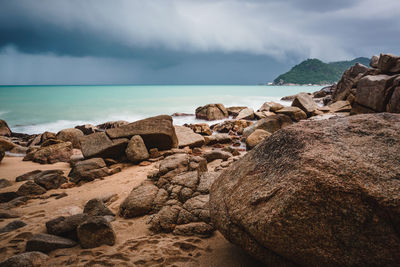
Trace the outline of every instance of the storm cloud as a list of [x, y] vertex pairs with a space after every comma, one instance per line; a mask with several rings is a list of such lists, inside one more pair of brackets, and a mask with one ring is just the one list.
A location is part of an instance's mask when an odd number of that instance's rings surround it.
[[207, 0], [203, 1], [163, 0], [142, 1], [128, 0], [66, 0], [62, 1], [44, 0], [16, 0], [12, 1], [0, 0], [0, 84], [37, 83], [172, 83], [182, 84], [201, 83], [252, 84], [268, 81], [305, 58], [319, 58], [326, 61], [349, 59], [360, 56], [370, 56], [381, 52], [400, 53], [400, 23], [399, 18], [400, 2], [396, 0], [344, 0], [330, 1], [304, 0], [247, 0]]

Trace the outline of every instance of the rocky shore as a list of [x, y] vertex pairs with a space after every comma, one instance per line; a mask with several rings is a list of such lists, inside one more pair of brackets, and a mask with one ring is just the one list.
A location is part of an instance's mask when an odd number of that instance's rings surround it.
[[[373, 57], [369, 67], [357, 64], [346, 71], [339, 82], [312, 94], [302, 93], [284, 98], [293, 102], [290, 107], [267, 101], [256, 111], [247, 107], [227, 107], [217, 103], [198, 107], [195, 111], [196, 118], [209, 121], [224, 120], [215, 124], [187, 124], [178, 127], [172, 123], [174, 116], [162, 115], [133, 122], [117, 121], [96, 125], [81, 125], [55, 133], [47, 132], [37, 135], [13, 133], [5, 121], [0, 120], [0, 222], [1, 266], [49, 266], [62, 265], [85, 266], [134, 266], [138, 265], [205, 266], [255, 266], [264, 264], [276, 266], [314, 265], [318, 266], [345, 265], [396, 265], [400, 260], [399, 222], [400, 214], [399, 152], [400, 148], [400, 83], [400, 57], [384, 54]], [[256, 259], [251, 258], [227, 242], [225, 238]]]

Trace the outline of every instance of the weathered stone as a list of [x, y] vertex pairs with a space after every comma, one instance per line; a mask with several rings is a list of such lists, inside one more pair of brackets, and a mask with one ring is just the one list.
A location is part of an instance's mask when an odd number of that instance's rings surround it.
[[155, 232], [171, 232], [174, 230], [177, 223], [178, 216], [181, 209], [182, 208], [177, 205], [174, 205], [170, 206], [165, 206], [156, 214], [152, 215], [149, 219], [150, 230], [154, 231]]
[[27, 241], [26, 246], [26, 251], [37, 251], [45, 253], [48, 253], [54, 250], [64, 248], [68, 248], [76, 246], [78, 244], [72, 240], [57, 236], [53, 235], [45, 234], [37, 234]]
[[351, 89], [354, 87], [356, 87], [357, 83], [369, 69], [369, 68], [361, 64], [358, 63], [353, 66], [344, 72], [344, 73], [341, 79], [336, 86], [336, 88], [333, 92], [332, 97], [333, 101], [346, 100], [349, 94]]
[[98, 132], [93, 134], [87, 135], [80, 138], [82, 152], [85, 158], [92, 158], [96, 157], [105, 158], [117, 158], [122, 156], [125, 154], [125, 150], [128, 143], [128, 139], [123, 139], [125, 138], [120, 139], [112, 140], [108, 137], [106, 133], [102, 132]]
[[0, 180], [0, 189], [3, 188], [11, 186], [13, 184], [8, 180], [3, 178], [1, 179]]
[[6, 121], [0, 119], [0, 136], [11, 136], [11, 130], [9, 128], [8, 123], [7, 125]]
[[74, 240], [77, 240], [77, 228], [78, 226], [89, 218], [89, 214], [75, 214], [77, 215], [67, 216], [68, 217], [61, 216], [46, 222], [46, 228], [48, 233], [54, 235], [60, 236]]
[[208, 151], [203, 154], [203, 157], [209, 162], [213, 161], [217, 159], [221, 159], [224, 161], [228, 160], [232, 155], [230, 153], [220, 150], [210, 150], [212, 151]]
[[224, 133], [235, 132], [239, 134], [243, 133], [243, 129], [253, 124], [253, 122], [245, 120], [226, 120], [222, 122], [212, 126], [212, 129], [220, 133]]
[[375, 55], [373, 56], [372, 57], [370, 61], [370, 66], [374, 68], [378, 68], [379, 56]]
[[332, 90], [334, 86], [335, 85], [332, 85], [324, 87], [318, 91], [314, 92], [313, 94], [313, 98], [322, 98], [332, 94]]
[[202, 119], [211, 121], [212, 120], [220, 120], [228, 117], [228, 112], [226, 109], [223, 104], [210, 104], [200, 107], [198, 107], [195, 112], [197, 120], [198, 119]]
[[246, 139], [246, 145], [248, 149], [252, 149], [253, 148], [264, 140], [271, 135], [271, 133], [267, 131], [260, 129], [256, 129], [254, 132], [249, 135]]
[[253, 120], [255, 118], [254, 111], [252, 108], [247, 108], [242, 110], [241, 110], [236, 118], [236, 119], [241, 120]]
[[83, 125], [75, 126], [75, 128], [81, 131], [85, 135], [89, 135], [93, 133], [97, 132], [100, 130], [95, 126], [90, 124], [87, 124]]
[[201, 123], [199, 124], [184, 124], [184, 126], [189, 128], [193, 130], [195, 133], [203, 135], [212, 135], [212, 132], [209, 125], [205, 123]]
[[15, 147], [16, 145], [12, 142], [4, 137], [0, 137], [0, 150], [5, 151], [9, 151]]
[[46, 193], [46, 189], [39, 185], [31, 181], [27, 181], [26, 183], [22, 184], [19, 188], [16, 193], [20, 196], [36, 195], [40, 195]]
[[81, 149], [79, 148], [81, 148], [80, 141], [79, 142], [80, 137], [84, 136], [83, 132], [81, 130], [74, 128], [67, 128], [69, 129], [64, 129], [58, 132], [56, 136], [58, 137], [56, 138], [66, 142], [68, 141], [72, 143], [73, 148]]
[[92, 158], [90, 159], [78, 162], [73, 167], [68, 175], [69, 178], [70, 176], [70, 181], [74, 183], [77, 183], [81, 181], [88, 181], [86, 182], [92, 181], [99, 178], [107, 176], [111, 174], [109, 168], [107, 168], [105, 163], [103, 159], [101, 158]]
[[184, 203], [183, 208], [188, 211], [195, 216], [200, 220], [206, 222], [210, 222], [209, 201], [209, 195], [198, 195], [188, 200]]
[[386, 107], [386, 111], [389, 112], [396, 113], [400, 113], [400, 76], [399, 76], [394, 80], [393, 85], [391, 91], [392, 89], [392, 94], [390, 99]]
[[35, 170], [24, 174], [17, 177], [16, 177], [15, 181], [18, 182], [30, 180], [33, 180], [37, 174], [41, 173], [43, 171], [39, 170]]
[[64, 143], [64, 141], [59, 139], [47, 139], [43, 142], [42, 142], [40, 147], [43, 148], [43, 147], [47, 147], [52, 145]]
[[228, 113], [228, 115], [234, 117], [234, 118], [237, 117], [241, 110], [248, 108], [246, 107], [238, 106], [235, 106], [231, 107], [227, 107], [226, 109]]
[[358, 83], [356, 96], [355, 103], [367, 108], [371, 109], [377, 112], [382, 112], [386, 110], [386, 105], [390, 96], [389, 88], [391, 87], [394, 79], [394, 77], [386, 75], [377, 75], [375, 76], [369, 75], [362, 78]]
[[258, 111], [266, 111], [275, 112], [280, 109], [284, 108], [285, 107], [281, 104], [274, 102], [265, 102], [260, 108]]
[[149, 154], [147, 149], [143, 140], [140, 135], [136, 135], [131, 138], [125, 151], [127, 157], [130, 162], [136, 163], [140, 162], [149, 158]]
[[126, 218], [130, 218], [144, 215], [152, 211], [152, 205], [153, 201], [156, 197], [158, 192], [158, 188], [150, 181], [146, 180], [141, 184], [137, 187], [133, 189], [126, 199], [121, 203], [119, 211], [120, 216]]
[[280, 114], [272, 116], [262, 119], [258, 121], [254, 124], [244, 129], [243, 134], [244, 137], [246, 138], [256, 130], [259, 129], [267, 131], [271, 133], [273, 133], [282, 128], [290, 125], [293, 123], [289, 116], [283, 114]]
[[306, 119], [307, 117], [306, 113], [304, 111], [297, 107], [285, 107], [275, 112], [278, 114], [283, 114], [289, 116], [293, 121], [297, 122], [301, 120]]
[[10, 232], [23, 227], [27, 224], [20, 220], [16, 220], [9, 223], [5, 226], [1, 228], [0, 229], [0, 234], [3, 233]]
[[35, 175], [34, 180], [35, 183], [41, 186], [47, 190], [59, 188], [62, 184], [67, 182], [67, 178], [63, 176], [63, 171], [59, 170], [48, 170], [39, 173]]
[[299, 93], [293, 101], [292, 103], [292, 107], [297, 107], [304, 111], [307, 115], [307, 117], [308, 117], [312, 116], [314, 111], [318, 109], [318, 105], [314, 102], [313, 97], [306, 93]]
[[181, 148], [187, 147], [187, 146], [191, 148], [196, 147], [200, 147], [205, 144], [204, 138], [202, 135], [195, 133], [192, 129], [182, 126], [174, 126], [175, 130], [178, 140], [178, 147]]
[[1, 162], [5, 155], [5, 151], [1, 150], [0, 151], [0, 162]]
[[206, 146], [207, 145], [220, 144], [232, 143], [232, 138], [227, 134], [215, 134], [213, 135], [204, 137]]
[[19, 195], [15, 192], [1, 192], [0, 195], [0, 203], [3, 203], [8, 202], [18, 197]]
[[212, 235], [215, 230], [212, 226], [204, 222], [193, 222], [191, 223], [184, 224], [180, 225], [177, 225], [174, 229], [173, 234], [177, 235], [190, 236], [194, 235], [204, 237], [208, 237]]
[[51, 145], [46, 147], [41, 148], [35, 151], [33, 151], [29, 153], [25, 156], [23, 160], [26, 161], [30, 161], [37, 162], [41, 164], [52, 164], [58, 162], [69, 162], [70, 158], [73, 154], [72, 148], [72, 144], [69, 142], [63, 142], [63, 143]]
[[26, 155], [28, 149], [30, 148], [26, 147], [25, 147], [18, 145], [14, 146], [10, 151], [10, 153], [21, 155]]
[[350, 112], [352, 108], [349, 101], [337, 101], [327, 106], [327, 107], [331, 113], [344, 112]]
[[116, 128], [129, 124], [129, 122], [127, 121], [121, 120], [117, 120], [119, 121], [111, 121], [95, 126], [99, 129], [104, 130]]
[[381, 54], [378, 61], [378, 65], [377, 68], [384, 73], [391, 74], [400, 74], [400, 57], [390, 54]]
[[48, 260], [48, 256], [45, 254], [40, 252], [34, 251], [15, 255], [0, 263], [0, 267], [37, 267], [44, 266], [47, 260]]
[[400, 260], [400, 241], [398, 237], [400, 222], [399, 182], [400, 160], [398, 153], [400, 146], [400, 114], [381, 113], [379, 114], [367, 114], [342, 118], [318, 121], [306, 121], [284, 128], [270, 137], [221, 174], [212, 186], [210, 197], [210, 208], [213, 225], [229, 240], [266, 264], [272, 266], [347, 266], [396, 265]]
[[255, 112], [254, 114], [256, 119], [258, 120], [269, 117], [270, 116], [277, 115], [273, 112], [265, 111], [261, 111], [259, 112]]
[[90, 217], [85, 221], [79, 225], [77, 229], [78, 239], [80, 244], [82, 248], [93, 248], [106, 244], [104, 245], [114, 246], [116, 237], [111, 225], [105, 218], [98, 216], [95, 217]]
[[115, 214], [101, 201], [95, 198], [88, 201], [85, 205], [83, 213], [87, 214], [91, 216], [115, 216]]

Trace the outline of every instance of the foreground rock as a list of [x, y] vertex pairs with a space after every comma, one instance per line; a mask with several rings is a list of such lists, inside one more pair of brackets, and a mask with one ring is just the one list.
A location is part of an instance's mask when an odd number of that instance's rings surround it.
[[5, 151], [1, 150], [0, 151], [0, 162], [1, 162], [5, 155]]
[[115, 233], [110, 224], [104, 217], [97, 216], [95, 217], [90, 217], [85, 221], [78, 226], [77, 231], [77, 235], [82, 248], [92, 248], [100, 246], [105, 244], [111, 246], [115, 244]]
[[178, 141], [176, 135], [175, 130], [172, 124], [172, 117], [165, 115], [161, 115], [159, 116], [153, 117], [142, 120], [137, 121], [117, 128], [106, 130], [107, 135], [112, 139], [121, 138], [130, 138], [135, 135], [140, 135], [146, 145], [147, 149], [156, 148], [160, 150], [165, 150], [178, 147]]
[[213, 120], [220, 120], [228, 117], [228, 112], [226, 109], [223, 104], [210, 104], [200, 107], [198, 107], [195, 112], [196, 116], [197, 119], [201, 119], [210, 121]]
[[205, 143], [204, 138], [202, 135], [196, 133], [191, 129], [187, 127], [183, 126], [174, 126], [175, 130], [178, 140], [178, 146], [179, 148], [183, 148], [187, 146], [191, 148], [197, 147], [201, 147]]
[[28, 252], [16, 255], [15, 255], [0, 263], [0, 267], [37, 267], [45, 265], [46, 261], [48, 260], [48, 256], [46, 254], [39, 252], [35, 251], [33, 252]]
[[81, 148], [79, 138], [80, 140], [80, 137], [84, 136], [84, 134], [81, 130], [74, 128], [67, 128], [69, 129], [65, 129], [58, 132], [56, 136], [57, 138], [65, 142], [71, 142], [74, 149], [75, 148], [79, 149]]
[[400, 148], [400, 115], [383, 113], [361, 115], [315, 122], [302, 122], [285, 128], [268, 138], [254, 150], [249, 153], [221, 175], [212, 186], [210, 197], [210, 208], [212, 221], [225, 237], [268, 265], [275, 266], [346, 266], [397, 265], [400, 261], [400, 241], [399, 237], [400, 213], [400, 183], [398, 177], [400, 170], [400, 159], [398, 155]]
[[318, 108], [317, 104], [314, 102], [313, 97], [306, 93], [299, 93], [293, 101], [292, 104], [293, 107], [297, 107], [304, 111], [307, 115], [307, 117], [309, 117], [313, 115], [314, 113]]
[[93, 134], [87, 135], [80, 138], [80, 142], [83, 156], [86, 158], [94, 158], [98, 157], [103, 158], [118, 158], [123, 156], [128, 143], [128, 139], [124, 138], [120, 138], [118, 139], [112, 140], [108, 137], [106, 133], [102, 132], [98, 132]]
[[295, 122], [297, 122], [304, 119], [307, 119], [307, 115], [304, 111], [297, 107], [285, 107], [275, 112], [278, 114], [283, 114], [288, 116]]
[[114, 172], [107, 167], [106, 164], [102, 158], [93, 158], [87, 160], [81, 161], [75, 164], [68, 175], [70, 177], [70, 181], [74, 183], [79, 183], [80, 181], [89, 182], [94, 180], [100, 178], [113, 174]]
[[260, 129], [256, 129], [254, 132], [249, 135], [246, 139], [246, 143], [247, 149], [251, 149], [253, 148], [264, 140], [271, 135], [271, 133], [267, 131]]
[[0, 136], [11, 136], [11, 130], [10, 130], [8, 125], [5, 121], [0, 119]]
[[48, 171], [43, 171], [37, 174], [33, 177], [34, 182], [39, 185], [46, 189], [46, 190], [55, 189], [59, 188], [62, 184], [67, 182], [67, 178], [63, 175], [63, 171], [59, 170], [46, 170]]
[[23, 160], [26, 161], [31, 161], [36, 162], [42, 164], [52, 164], [58, 162], [68, 162], [73, 154], [73, 148], [71, 142], [62, 142], [62, 143], [51, 145], [34, 150], [26, 155]]
[[75, 214], [77, 215], [67, 216], [68, 217], [61, 216], [46, 222], [46, 228], [48, 233], [50, 234], [59, 236], [71, 239], [77, 241], [78, 239], [77, 234], [77, 230], [78, 226], [88, 219], [90, 215], [86, 214]]
[[286, 115], [282, 114], [278, 114], [280, 115], [275, 115], [262, 119], [258, 121], [254, 124], [244, 129], [243, 134], [243, 136], [247, 138], [249, 136], [257, 129], [264, 130], [272, 134], [280, 129], [290, 125], [293, 123], [290, 117]]
[[149, 154], [147, 149], [143, 140], [140, 135], [134, 135], [130, 140], [127, 147], [125, 152], [128, 160], [133, 163], [137, 163], [147, 159], [149, 158]]
[[39, 251], [44, 253], [48, 253], [54, 250], [64, 248], [68, 248], [73, 247], [77, 245], [74, 241], [69, 239], [53, 235], [45, 234], [36, 234], [38, 235], [34, 235], [31, 239], [27, 241], [26, 247], [26, 251]]

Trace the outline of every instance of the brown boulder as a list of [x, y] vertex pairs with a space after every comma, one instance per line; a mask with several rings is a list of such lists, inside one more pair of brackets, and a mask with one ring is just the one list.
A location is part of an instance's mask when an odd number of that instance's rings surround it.
[[333, 113], [342, 112], [350, 112], [352, 108], [349, 101], [338, 101], [336, 102], [335, 102], [326, 107], [327, 109], [328, 107], [329, 112]]
[[128, 139], [123, 138], [112, 140], [108, 137], [106, 133], [102, 132], [98, 132], [93, 134], [87, 135], [80, 138], [81, 148], [84, 158], [93, 158], [97, 157], [106, 158], [117, 158], [122, 156], [125, 154], [125, 150], [128, 143]]
[[378, 65], [377, 67], [381, 72], [389, 74], [400, 74], [400, 57], [390, 54], [381, 54], [378, 61]]
[[70, 177], [70, 181], [74, 183], [79, 183], [77, 182], [84, 181], [89, 182], [99, 178], [111, 175], [111, 171], [107, 167], [103, 159], [101, 158], [92, 158], [86, 160], [77, 162], [73, 167], [68, 175]]
[[0, 137], [0, 150], [5, 151], [9, 151], [13, 149], [13, 148], [17, 146], [14, 143], [7, 139], [2, 137]]
[[176, 135], [175, 130], [172, 123], [172, 117], [167, 115], [161, 115], [159, 116], [153, 117], [142, 120], [137, 121], [117, 128], [106, 130], [107, 135], [112, 139], [119, 138], [130, 138], [135, 135], [140, 135], [146, 145], [147, 149], [156, 148], [160, 150], [165, 150], [178, 147], [178, 141]]
[[32, 252], [27, 252], [20, 254], [15, 255], [0, 263], [0, 267], [37, 267], [44, 266], [49, 257], [45, 254], [41, 252], [34, 251]]
[[209, 121], [214, 120], [220, 120], [228, 117], [228, 112], [224, 106], [223, 104], [210, 104], [200, 107], [198, 107], [195, 112], [197, 120], [198, 119], [209, 120]]
[[236, 118], [238, 120], [253, 120], [255, 118], [254, 111], [252, 108], [248, 108], [241, 110]]
[[68, 141], [72, 143], [73, 148], [81, 149], [79, 148], [81, 148], [80, 141], [79, 142], [80, 137], [84, 136], [83, 132], [81, 130], [73, 128], [67, 128], [69, 129], [64, 129], [58, 132], [56, 136], [57, 138], [58, 139], [59, 139], [66, 142]]
[[228, 115], [234, 117], [234, 119], [237, 115], [238, 117], [239, 112], [242, 110], [247, 108], [248, 107], [237, 106], [233, 106], [231, 107], [227, 107], [226, 109], [228, 113]]
[[75, 126], [75, 128], [81, 131], [85, 135], [89, 135], [91, 134], [99, 131], [99, 129], [95, 126], [91, 124], [85, 124], [83, 125]]
[[299, 93], [293, 101], [292, 103], [292, 107], [297, 107], [304, 111], [306, 113], [308, 117], [312, 116], [314, 111], [318, 109], [318, 105], [314, 102], [313, 97], [306, 93]]
[[27, 181], [26, 183], [22, 184], [16, 192], [19, 196], [37, 195], [41, 195], [45, 193], [46, 193], [46, 189], [39, 185], [31, 181]]
[[388, 113], [367, 114], [320, 121], [306, 121], [284, 128], [267, 139], [220, 175], [211, 187], [210, 208], [212, 222], [226, 238], [266, 264], [274, 266], [352, 266], [397, 265], [400, 261], [400, 180], [398, 179], [400, 171], [400, 115]]
[[90, 217], [85, 221], [78, 226], [77, 230], [77, 234], [79, 242], [82, 248], [93, 248], [98, 247], [105, 244], [106, 245], [113, 246], [115, 243], [116, 236], [114, 231], [110, 223], [103, 217], [99, 216]]
[[212, 135], [212, 132], [209, 125], [205, 123], [201, 123], [199, 124], [185, 124], [184, 126], [189, 128], [193, 130], [195, 133], [203, 135]]
[[52, 164], [58, 162], [68, 162], [73, 154], [73, 150], [71, 142], [62, 142], [64, 143], [56, 144], [40, 148], [29, 153], [24, 157], [23, 161], [30, 161], [37, 162], [41, 164]]
[[352, 67], [345, 71], [341, 79], [336, 86], [336, 88], [333, 92], [332, 98], [334, 101], [345, 100], [346, 100], [349, 94], [351, 89], [354, 87], [356, 87], [357, 83], [361, 78], [369, 69], [369, 68], [361, 64], [357, 63]]
[[243, 136], [247, 138], [250, 134], [252, 134], [255, 130], [260, 129], [270, 132], [271, 134], [282, 128], [292, 124], [293, 123], [289, 116], [282, 114], [277, 114], [279, 115], [270, 116], [266, 118], [262, 119], [258, 121], [254, 124], [244, 129], [243, 134]]
[[246, 145], [248, 149], [252, 149], [253, 148], [264, 140], [271, 135], [271, 133], [267, 131], [260, 129], [256, 129], [254, 132], [249, 135], [246, 139]]
[[283, 114], [289, 116], [293, 121], [297, 122], [304, 119], [307, 119], [307, 115], [304, 111], [297, 107], [285, 107], [275, 112], [278, 114]]
[[174, 126], [178, 141], [178, 146], [179, 148], [190, 147], [190, 148], [199, 147], [203, 146], [205, 142], [203, 136], [194, 132], [193, 130], [184, 126]]
[[122, 120], [118, 120], [120, 121], [111, 121], [95, 126], [99, 129], [104, 130], [116, 128], [129, 124], [129, 122]]
[[7, 125], [6, 121], [0, 119], [0, 136], [11, 136], [11, 130], [9, 128], [8, 123]]
[[379, 57], [380, 56], [375, 55], [373, 56], [372, 57], [370, 61], [370, 66], [374, 68], [377, 68], [378, 67]]
[[47, 170], [39, 173], [34, 176], [34, 182], [39, 185], [46, 189], [46, 190], [55, 189], [59, 188], [62, 184], [67, 182], [67, 178], [63, 175], [63, 171], [59, 170]]
[[75, 241], [66, 238], [48, 234], [44, 234], [40, 233], [42, 234], [37, 234], [27, 241], [26, 246], [26, 251], [39, 251], [44, 253], [48, 253], [54, 250], [64, 248], [68, 248], [73, 247], [77, 245]]
[[136, 135], [131, 138], [125, 151], [125, 153], [129, 161], [133, 163], [137, 163], [147, 159], [149, 158], [149, 154], [147, 149], [143, 140], [140, 135]]
[[266, 111], [275, 112], [280, 109], [284, 108], [285, 107], [281, 104], [274, 102], [265, 102], [260, 108], [258, 111]]

